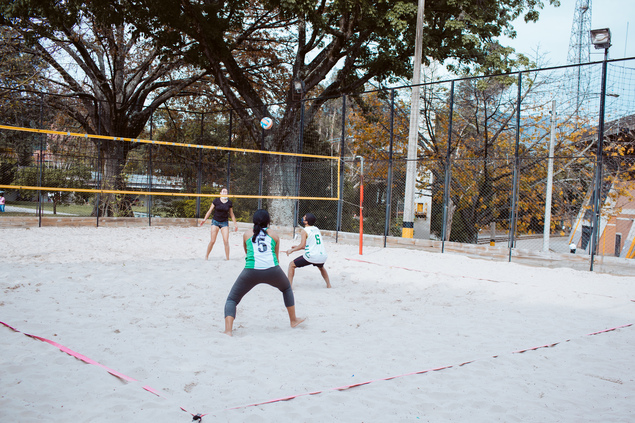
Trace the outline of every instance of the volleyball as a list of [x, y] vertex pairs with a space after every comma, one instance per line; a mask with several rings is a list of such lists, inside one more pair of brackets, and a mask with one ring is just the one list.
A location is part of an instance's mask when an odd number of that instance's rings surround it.
[[273, 124], [273, 120], [269, 117], [265, 117], [261, 119], [260, 123], [262, 128], [266, 130], [270, 129], [271, 128]]

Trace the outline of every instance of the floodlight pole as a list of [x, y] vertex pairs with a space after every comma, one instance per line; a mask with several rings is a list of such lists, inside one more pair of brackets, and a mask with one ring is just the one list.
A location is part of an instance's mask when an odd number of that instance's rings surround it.
[[607, 76], [607, 67], [608, 51], [611, 44], [607, 44], [604, 49], [604, 58], [602, 64], [601, 91], [600, 98], [600, 105], [598, 131], [598, 138], [596, 156], [596, 168], [594, 192], [593, 217], [594, 218], [592, 236], [590, 272], [594, 270], [594, 260], [600, 235], [599, 227], [601, 220], [600, 211], [601, 203], [600, 199], [602, 192], [603, 154], [604, 123], [605, 107], [606, 82]]

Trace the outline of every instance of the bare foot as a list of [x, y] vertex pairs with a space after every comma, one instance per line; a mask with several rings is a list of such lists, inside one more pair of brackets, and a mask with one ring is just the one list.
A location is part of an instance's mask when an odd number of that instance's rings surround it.
[[327, 283], [327, 286], [325, 287], [330, 288], [332, 287], [330, 283]]
[[306, 320], [306, 318], [300, 318], [302, 319], [297, 319], [291, 322], [291, 327], [294, 328], [301, 324], [302, 322]]
[[233, 336], [232, 333], [233, 329], [234, 317], [232, 316], [226, 316], [225, 319], [225, 329], [223, 333], [229, 336]]

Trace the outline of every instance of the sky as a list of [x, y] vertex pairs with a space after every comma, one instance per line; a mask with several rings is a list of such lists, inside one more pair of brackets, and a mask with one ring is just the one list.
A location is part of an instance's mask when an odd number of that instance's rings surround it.
[[[560, 0], [561, 6], [555, 7], [548, 4], [548, 0], [543, 0], [546, 6], [541, 10], [539, 20], [535, 23], [525, 23], [521, 18], [514, 22], [514, 27], [517, 32], [517, 36], [514, 40], [504, 37], [500, 39], [501, 44], [514, 47], [518, 53], [523, 53], [534, 60], [536, 48], [542, 54], [546, 54], [545, 61], [540, 67], [566, 65], [574, 13], [577, 0]], [[611, 46], [609, 50], [609, 59], [617, 59], [625, 57], [635, 57], [635, 0], [591, 0], [592, 17], [591, 22], [591, 29], [609, 28], [611, 32]], [[591, 48], [591, 61], [600, 61], [603, 57], [603, 51]]]

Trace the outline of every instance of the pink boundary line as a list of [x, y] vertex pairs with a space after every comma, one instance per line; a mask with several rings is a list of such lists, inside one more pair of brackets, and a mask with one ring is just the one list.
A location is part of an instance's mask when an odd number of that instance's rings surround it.
[[378, 263], [373, 262], [359, 259], [351, 258], [345, 258], [346, 260], [364, 263], [371, 264], [379, 266], [385, 266], [393, 268], [424, 273], [435, 274], [447, 276], [464, 278], [476, 280], [481, 280], [485, 281], [498, 283], [505, 282], [509, 283], [518, 284], [516, 282], [508, 281], [503, 281], [491, 279], [479, 278], [468, 276], [456, 275], [439, 272], [433, 272], [410, 268], [391, 265], [385, 265]]
[[[418, 272], [422, 273], [435, 274], [447, 276], [464, 278], [468, 279], [479, 280], [497, 283], [507, 283], [518, 284], [517, 282], [491, 279], [471, 277], [471, 276], [456, 275], [439, 272], [434, 272], [416, 269], [404, 267], [390, 265], [386, 265], [374, 262], [359, 259], [351, 258], [345, 258], [346, 260], [382, 266]], [[605, 295], [597, 294], [592, 294], [584, 293], [590, 295], [595, 295], [604, 297], [609, 298], [616, 298], [614, 297]], [[635, 302], [635, 299], [631, 299], [630, 302]]]
[[[21, 331], [1, 321], [0, 324], [1, 324], [17, 333], [21, 333], [28, 337], [47, 343], [57, 348], [61, 351], [88, 364], [94, 365], [98, 367], [102, 368], [112, 375], [127, 382], [139, 382], [138, 380], [123, 374], [85, 356], [51, 340], [38, 336], [29, 334]], [[143, 389], [157, 396], [166, 399], [157, 390], [147, 385], [141, 387]], [[193, 416], [196, 416], [182, 407], [179, 408]], [[204, 415], [198, 415], [202, 417]]]
[[[399, 375], [376, 379], [371, 380], [355, 384], [342, 386], [343, 387], [332, 388], [284, 397], [269, 400], [225, 409], [226, 410], [232, 410], [268, 404], [276, 402], [285, 401], [304, 396], [310, 395], [314, 395], [331, 391], [341, 391], [356, 387], [361, 386], [380, 381], [385, 381], [408, 376], [444, 370], [455, 367], [461, 367], [481, 360], [472, 360], [456, 365], [450, 365], [419, 371], [412, 372]], [[521, 350], [513, 351], [512, 354], [522, 353], [536, 350], [544, 348], [550, 348], [564, 342], [568, 342], [571, 340], [565, 340], [567, 341], [558, 342]], [[591, 336], [609, 332], [632, 326], [634, 324], [626, 324], [619, 326], [588, 334], [584, 336]], [[495, 355], [490, 358], [496, 358], [500, 355]]]
[[[433, 368], [425, 370], [411, 372], [399, 375], [391, 376], [343, 386], [277, 398], [255, 403], [228, 408], [224, 409], [223, 411], [233, 410], [291, 400], [302, 396], [315, 395], [331, 391], [342, 391], [380, 381], [385, 381], [408, 376], [444, 370], [455, 367], [461, 367], [480, 360], [472, 360], [456, 365], [451, 365]], [[48, 343], [56, 347], [62, 351], [89, 364], [92, 364], [105, 369], [109, 373], [124, 380], [137, 382], [137, 380], [115, 371], [91, 359], [73, 351], [57, 343], [41, 337], [24, 333], [3, 322], [0, 321], [1, 324], [14, 331], [35, 339]], [[550, 348], [564, 342], [568, 342], [572, 339], [568, 340], [515, 351], [511, 354], [519, 354], [544, 348]], [[587, 334], [584, 336], [593, 336], [633, 326], [632, 323], [623, 325]], [[210, 413], [195, 415], [184, 408], [179, 408], [193, 416], [195, 420], [201, 421], [204, 416]], [[141, 388], [163, 398], [156, 390], [146, 385]], [[500, 355], [495, 355], [490, 358], [496, 358]]]
[[91, 359], [68, 348], [62, 345], [48, 339], [34, 335], [28, 334], [20, 331], [5, 323], [0, 321], [0, 325], [1, 324], [18, 333], [22, 333], [27, 336], [31, 338], [36, 339], [54, 346], [60, 350], [88, 364], [91, 364], [104, 369], [112, 375], [128, 382], [137, 382], [137, 380], [107, 367]]

